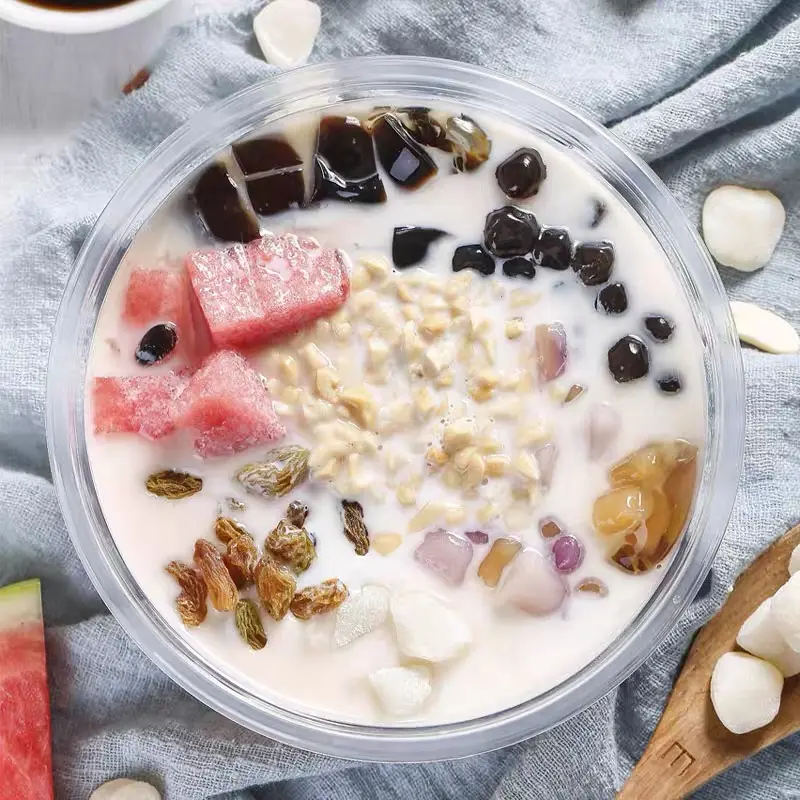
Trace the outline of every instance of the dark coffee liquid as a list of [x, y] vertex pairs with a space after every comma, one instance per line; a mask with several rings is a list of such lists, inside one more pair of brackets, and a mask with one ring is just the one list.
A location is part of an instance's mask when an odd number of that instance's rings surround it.
[[84, 11], [93, 11], [125, 5], [133, 0], [22, 0], [30, 5], [54, 10], [79, 12]]

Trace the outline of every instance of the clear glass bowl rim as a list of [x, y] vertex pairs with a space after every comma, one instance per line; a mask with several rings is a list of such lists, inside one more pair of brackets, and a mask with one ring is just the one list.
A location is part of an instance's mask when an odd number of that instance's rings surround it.
[[[47, 401], [47, 438], [54, 484], [72, 541], [95, 587], [119, 623], [149, 657], [179, 685], [207, 705], [249, 729], [292, 746], [342, 758], [391, 762], [427, 761], [463, 757], [509, 745], [541, 733], [588, 707], [622, 682], [654, 651], [699, 589], [720, 544], [731, 511], [741, 467], [744, 433], [744, 390], [740, 350], [724, 289], [705, 247], [659, 178], [605, 129], [530, 84], [461, 62], [410, 56], [375, 56], [308, 66], [272, 77], [198, 113], [156, 148], [124, 182], [96, 222], [79, 253], [65, 290], [54, 331], [48, 370]], [[691, 519], [655, 594], [627, 630], [595, 660], [552, 690], [516, 706], [475, 720], [421, 727], [382, 727], [336, 722], [280, 708], [236, 685], [178, 638], [145, 597], [119, 557], [94, 492], [85, 444], [83, 399], [86, 361], [96, 319], [105, 291], [135, 232], [176, 185], [217, 151], [264, 122], [335, 102], [413, 97], [481, 107], [526, 124], [586, 157], [641, 215], [674, 263], [704, 340], [709, 406], [707, 439], [701, 481]]]

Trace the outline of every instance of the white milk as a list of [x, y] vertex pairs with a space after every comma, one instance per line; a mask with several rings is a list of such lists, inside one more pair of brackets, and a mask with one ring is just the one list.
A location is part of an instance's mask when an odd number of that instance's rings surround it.
[[[432, 245], [424, 268], [434, 275], [451, 276], [451, 256], [455, 245], [481, 242], [486, 213], [507, 203], [494, 178], [495, 165], [523, 144], [539, 149], [549, 173], [537, 196], [514, 204], [531, 210], [542, 224], [569, 228], [573, 241], [611, 240], [616, 256], [613, 279], [626, 283], [629, 311], [616, 317], [597, 312], [592, 305], [596, 291], [582, 286], [571, 271], [538, 270], [534, 280], [473, 276], [470, 303], [485, 305], [497, 346], [497, 368], [510, 371], [531, 352], [530, 333], [511, 343], [503, 337], [505, 319], [522, 316], [528, 326], [558, 320], [566, 327], [570, 351], [568, 372], [554, 383], [562, 392], [574, 382], [589, 387], [584, 396], [565, 407], [545, 389], [520, 393], [520, 417], [495, 422], [505, 452], [513, 453], [521, 420], [543, 419], [551, 425], [561, 454], [552, 486], [527, 513], [523, 527], [496, 519], [485, 525], [475, 520], [477, 509], [492, 499], [508, 500], [496, 480], [480, 486], [477, 498], [465, 500], [458, 491], [447, 489], [425, 466], [425, 450], [441, 428], [439, 417], [381, 438], [381, 457], [365, 463], [368, 487], [346, 495], [363, 503], [370, 534], [403, 533], [403, 545], [387, 557], [373, 551], [359, 558], [342, 532], [337, 489], [308, 482], [289, 497], [273, 501], [247, 495], [231, 478], [243, 464], [260, 458], [268, 447], [202, 463], [192, 452], [190, 439], [178, 434], [154, 444], [132, 435], [90, 437], [88, 447], [96, 487], [109, 528], [135, 580], [176, 632], [213, 666], [258, 695], [281, 706], [329, 718], [366, 723], [394, 724], [380, 709], [365, 677], [371, 671], [401, 663], [390, 624], [338, 650], [330, 644], [333, 613], [302, 622], [289, 614], [278, 624], [263, 614], [269, 642], [262, 651], [251, 651], [239, 637], [231, 618], [210, 609], [206, 623], [187, 632], [174, 609], [179, 587], [163, 569], [170, 560], [190, 561], [196, 538], [212, 538], [219, 502], [232, 495], [247, 503], [247, 511], [232, 514], [250, 529], [259, 545], [283, 514], [288, 499], [302, 499], [313, 509], [306, 526], [318, 536], [318, 557], [298, 580], [299, 587], [337, 576], [353, 591], [365, 583], [429, 590], [450, 602], [469, 624], [474, 642], [462, 659], [433, 668], [433, 694], [412, 724], [440, 723], [476, 717], [517, 704], [559, 684], [600, 654], [629, 624], [655, 590], [662, 572], [631, 576], [607, 562], [591, 527], [592, 502], [607, 487], [607, 468], [626, 453], [654, 439], [682, 437], [702, 445], [705, 427], [705, 399], [701, 342], [687, 304], [658, 245], [622, 202], [578, 162], [528, 133], [482, 120], [494, 144], [491, 161], [472, 174], [451, 174], [442, 156], [440, 174], [417, 191], [400, 191], [384, 176], [389, 201], [377, 207], [334, 202], [261, 220], [265, 230], [302, 232], [347, 252], [355, 266], [362, 255], [390, 254], [393, 227], [412, 225], [440, 228], [451, 234]], [[408, 520], [427, 500], [459, 503], [468, 517], [448, 530], [488, 530], [492, 536], [510, 532], [545, 552], [537, 520], [552, 514], [584, 543], [585, 561], [567, 580], [572, 590], [582, 577], [600, 578], [611, 590], [605, 599], [573, 591], [560, 611], [544, 618], [497, 610], [494, 594], [475, 575], [488, 546], [477, 547], [462, 587], [450, 587], [411, 558], [424, 533], [407, 533]], [[189, 250], [209, 244], [177, 205], [162, 209], [135, 241], [109, 290], [97, 327], [88, 376], [142, 374], [132, 355], [142, 330], [125, 330], [119, 320], [127, 274], [132, 265], [182, 258]], [[605, 355], [610, 344], [629, 332], [646, 340], [652, 360], [649, 377], [618, 386], [608, 372]], [[620, 436], [601, 460], [588, 462], [583, 424], [588, 405], [604, 401], [612, 403], [623, 419]], [[202, 492], [188, 499], [170, 502], [147, 494], [143, 484], [150, 473], [168, 467], [190, 469], [205, 478]], [[320, 347], [340, 366], [344, 384], [363, 379], [364, 346], [369, 334], [361, 313], [356, 320], [352, 337], [337, 344], [320, 341]], [[391, 448], [410, 460], [401, 476], [426, 475], [412, 508], [398, 504], [382, 459]], [[409, 394], [408, 362], [398, 358], [385, 385], [373, 388], [380, 409]], [[669, 344], [654, 344], [643, 334], [643, 314], [660, 312], [674, 319], [676, 330]], [[677, 397], [659, 392], [653, 377], [666, 368], [679, 371], [685, 388]], [[466, 371], [457, 367], [452, 389], [436, 391], [473, 411], [477, 407], [465, 393]], [[309, 429], [288, 416], [286, 442], [315, 445]], [[590, 229], [595, 199], [601, 199], [609, 210], [597, 228]], [[268, 348], [253, 362], [266, 376], [273, 374]], [[511, 307], [512, 298], [525, 292], [541, 295], [534, 304]], [[394, 313], [400, 307], [394, 294], [371, 287]], [[361, 292], [353, 292], [344, 309], [352, 309]]]

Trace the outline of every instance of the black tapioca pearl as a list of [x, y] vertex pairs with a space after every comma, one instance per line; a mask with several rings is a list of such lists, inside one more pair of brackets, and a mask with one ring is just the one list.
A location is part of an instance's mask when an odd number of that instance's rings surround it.
[[455, 273], [465, 269], [472, 269], [477, 271], [484, 275], [490, 275], [494, 273], [496, 267], [494, 259], [481, 245], [465, 245], [456, 248], [452, 261], [452, 268]]
[[595, 300], [595, 309], [603, 311], [608, 314], [622, 314], [628, 309], [628, 302], [627, 293], [624, 284], [618, 282], [610, 284], [604, 287], [599, 291]]
[[587, 286], [593, 286], [605, 283], [609, 280], [614, 266], [614, 248], [610, 242], [597, 242], [595, 243], [581, 243], [576, 246], [572, 258], [572, 266], [582, 283]]
[[399, 269], [407, 268], [419, 263], [425, 259], [430, 244], [443, 236], [448, 235], [443, 231], [438, 229], [410, 226], [408, 227], [398, 227], [394, 229], [392, 245], [392, 257], [395, 267]]
[[652, 339], [658, 342], [666, 342], [672, 337], [674, 330], [674, 324], [667, 318], [661, 315], [649, 315], [644, 318], [644, 323], [647, 330]]
[[530, 279], [535, 278], [536, 271], [535, 266], [532, 261], [521, 256], [517, 256], [505, 261], [502, 266], [502, 270], [505, 275], [509, 277], [522, 277]]
[[667, 394], [678, 394], [682, 389], [682, 382], [679, 376], [674, 374], [666, 374], [657, 378], [657, 383], [661, 391]]
[[505, 206], [489, 213], [486, 218], [484, 232], [484, 243], [487, 250], [498, 257], [505, 258], [531, 253], [539, 233], [539, 226], [535, 217], [531, 214], [511, 206]]
[[565, 270], [569, 267], [571, 258], [571, 241], [567, 230], [562, 228], [548, 227], [542, 229], [533, 248], [533, 262], [545, 268], [560, 270]]
[[608, 351], [608, 362], [609, 370], [617, 383], [626, 383], [644, 377], [649, 372], [649, 354], [646, 344], [636, 336], [626, 335], [614, 344]]
[[547, 175], [547, 169], [539, 152], [531, 148], [520, 148], [501, 163], [496, 170], [496, 180], [502, 191], [509, 197], [516, 199], [528, 198], [536, 194]]

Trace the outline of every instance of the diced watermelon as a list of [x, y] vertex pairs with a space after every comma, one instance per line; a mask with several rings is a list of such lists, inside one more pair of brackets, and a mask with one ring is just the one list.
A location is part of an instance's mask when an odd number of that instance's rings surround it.
[[216, 347], [244, 349], [262, 345], [280, 336], [297, 330], [320, 317], [330, 314], [343, 304], [349, 292], [349, 271], [346, 258], [340, 250], [322, 248], [312, 239], [290, 234], [265, 236], [246, 245], [237, 244], [226, 250], [201, 251], [189, 254], [186, 262], [188, 274]]
[[93, 380], [93, 399], [94, 429], [96, 434], [121, 433], [136, 433], [148, 439], [158, 439], [172, 432], [176, 426], [176, 401], [188, 383], [188, 379], [172, 373], [155, 375], [120, 377], [98, 377]]
[[195, 442], [195, 450], [202, 457], [227, 455], [285, 436], [286, 430], [278, 419], [268, 393], [259, 376], [247, 363], [243, 357], [231, 351], [220, 351], [210, 356], [192, 377], [179, 402], [182, 410], [178, 422], [179, 427], [195, 429], [199, 435]]
[[50, 709], [46, 667], [46, 657], [39, 580], [30, 580], [0, 589], [0, 800], [53, 800], [50, 731]]
[[178, 343], [174, 351], [174, 356], [181, 356], [189, 363], [202, 358], [202, 331], [198, 331], [197, 320], [204, 323], [199, 309], [193, 314], [192, 307], [196, 302], [186, 270], [149, 269], [137, 268], [131, 272], [125, 294], [122, 317], [127, 324], [138, 326], [149, 326], [161, 322], [171, 322], [177, 327]]

